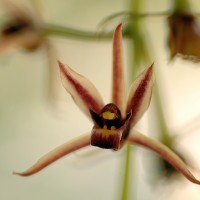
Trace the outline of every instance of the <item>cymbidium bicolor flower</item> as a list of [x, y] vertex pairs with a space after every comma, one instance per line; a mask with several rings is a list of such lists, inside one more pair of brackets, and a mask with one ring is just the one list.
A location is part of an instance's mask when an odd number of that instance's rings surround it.
[[114, 34], [113, 43], [113, 78], [112, 99], [111, 103], [105, 105], [99, 93], [93, 84], [83, 76], [77, 73], [67, 66], [59, 62], [62, 81], [65, 88], [71, 95], [73, 99], [78, 106], [94, 123], [92, 130], [88, 133], [64, 144], [51, 151], [45, 155], [34, 165], [24, 172], [20, 173], [14, 173], [23, 176], [28, 176], [36, 173], [60, 158], [70, 153], [87, 146], [91, 145], [106, 149], [119, 150], [127, 143], [135, 145], [141, 145], [150, 149], [157, 153], [165, 159], [193, 183], [200, 184], [200, 182], [191, 174], [186, 165], [174, 152], [162, 144], [140, 133], [134, 129], [135, 124], [137, 123], [147, 109], [149, 105], [151, 97], [154, 78], [152, 65], [138, 76], [130, 88], [128, 97], [126, 103], [125, 95], [123, 66], [122, 59], [122, 39], [121, 30], [122, 26], [121, 24], [117, 26]]
[[193, 61], [198, 62], [200, 61], [200, 51], [199, 47], [200, 43], [200, 27], [197, 22], [195, 18], [192, 14], [181, 12], [174, 12], [168, 19], [169, 28], [170, 32], [169, 39], [169, 45], [171, 57], [172, 60], [176, 55], [180, 55], [182, 58]]

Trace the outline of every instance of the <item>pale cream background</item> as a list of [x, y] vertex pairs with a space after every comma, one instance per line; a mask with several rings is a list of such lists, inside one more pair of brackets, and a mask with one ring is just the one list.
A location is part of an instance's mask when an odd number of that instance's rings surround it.
[[[86, 153], [95, 148], [90, 147], [87, 151], [75, 153], [60, 160], [35, 176], [24, 178], [12, 175], [13, 170], [22, 171], [32, 164], [41, 156], [55, 147], [74, 137], [91, 130], [92, 123], [86, 118], [76, 106], [69, 95], [65, 92], [60, 83], [58, 90], [62, 92], [54, 104], [49, 104], [46, 96], [48, 68], [44, 48], [32, 53], [27, 53], [18, 49], [0, 57], [0, 189], [0, 199], [5, 200], [80, 200], [114, 200], [119, 199], [122, 174], [123, 150], [118, 153], [114, 153], [102, 150], [88, 157]], [[187, 128], [192, 134], [181, 141], [181, 149], [192, 155], [191, 159], [197, 169], [194, 174], [200, 179], [200, 130], [200, 65], [177, 60], [169, 65], [166, 44], [167, 32], [165, 18], [153, 18], [146, 22], [148, 27], [150, 41], [153, 47], [155, 67], [161, 73], [157, 79], [159, 83], [168, 124], [173, 131], [188, 132]], [[111, 42], [100, 41], [96, 42], [83, 41], [52, 37], [50, 39], [56, 50], [55, 58], [70, 65], [75, 70], [84, 75], [96, 85], [104, 98], [105, 102], [109, 102], [111, 83], [111, 65], [112, 61]], [[68, 0], [64, 1], [41, 0], [43, 14], [45, 21], [87, 30], [95, 31], [99, 22], [105, 17], [113, 13], [127, 9], [127, 4], [122, 0], [101, 1], [83, 0]], [[200, 188], [183, 178], [164, 187], [160, 185], [155, 185], [148, 181], [147, 174], [152, 172], [148, 167], [144, 165], [147, 151], [139, 148], [137, 157], [138, 163], [134, 164], [137, 171], [133, 176], [133, 180], [140, 184], [136, 187], [138, 200], [161, 199], [186, 200], [200, 198]], [[161, 11], [169, 8], [168, 1], [151, 0], [146, 3], [145, 11]], [[146, 113], [138, 128], [146, 134], [151, 134], [146, 123], [147, 115]], [[193, 0], [194, 8], [200, 12], [198, 1]], [[127, 52], [127, 41], [124, 39], [124, 52]], [[24, 5], [31, 7], [27, 1], [20, 1]], [[128, 59], [125, 54], [125, 66], [128, 67]], [[58, 70], [55, 75], [60, 82]], [[154, 115], [151, 111], [150, 117]], [[197, 116], [197, 120], [193, 121]], [[195, 130], [191, 130], [195, 126]]]

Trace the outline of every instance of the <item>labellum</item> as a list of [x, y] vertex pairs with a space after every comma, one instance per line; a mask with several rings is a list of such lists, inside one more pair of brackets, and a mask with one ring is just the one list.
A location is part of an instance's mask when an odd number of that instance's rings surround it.
[[121, 148], [121, 145], [123, 141], [127, 138], [129, 131], [130, 127], [129, 124], [129, 120], [131, 116], [131, 113], [128, 113], [125, 119], [122, 118], [121, 113], [119, 109], [115, 104], [112, 103], [105, 105], [100, 114], [97, 113], [91, 110], [90, 111], [93, 120], [95, 124], [92, 130], [91, 143], [91, 145], [100, 147], [101, 148], [112, 149], [117, 150]]

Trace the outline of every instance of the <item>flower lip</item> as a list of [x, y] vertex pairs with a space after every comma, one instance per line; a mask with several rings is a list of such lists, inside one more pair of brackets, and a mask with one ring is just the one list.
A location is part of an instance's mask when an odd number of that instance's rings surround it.
[[128, 136], [130, 126], [129, 125], [129, 118], [120, 128], [116, 129], [114, 128], [116, 127], [111, 127], [111, 129], [108, 129], [105, 125], [103, 128], [99, 128], [99, 127], [95, 125], [92, 130], [91, 141], [91, 145], [94, 146], [106, 149], [110, 149], [117, 150], [121, 148], [125, 138], [125, 135], [127, 138], [127, 134]]
[[120, 148], [123, 140], [128, 136], [129, 130], [129, 121], [131, 116], [131, 112], [127, 114], [126, 118], [124, 120], [121, 116], [121, 113], [119, 109], [115, 104], [111, 103], [109, 104], [108, 104], [102, 109], [100, 114], [94, 112], [94, 111], [90, 110], [91, 115], [93, 120], [95, 124], [92, 130], [91, 143], [91, 145], [100, 147], [101, 148], [112, 149], [116, 150]]
[[114, 129], [110, 129], [110, 130], [105, 127], [103, 128], [99, 128], [95, 126], [94, 126], [92, 130], [91, 143], [92, 146], [94, 146], [106, 149], [111, 149], [118, 150], [120, 147], [120, 143], [124, 129], [122, 128], [116, 130]]

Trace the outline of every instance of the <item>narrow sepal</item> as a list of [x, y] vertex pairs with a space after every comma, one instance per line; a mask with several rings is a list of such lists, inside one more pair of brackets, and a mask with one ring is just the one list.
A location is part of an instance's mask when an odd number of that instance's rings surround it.
[[127, 104], [126, 114], [127, 112], [128, 114], [131, 110], [132, 111], [132, 115], [130, 121], [130, 126], [133, 127], [138, 121], [142, 116], [143, 114], [147, 109], [150, 103], [150, 101], [152, 93], [153, 84], [154, 82], [153, 65], [151, 65], [151, 66], [139, 75], [133, 83], [131, 87], [130, 88]]
[[77, 150], [87, 146], [90, 145], [90, 140], [91, 134], [86, 134], [71, 141], [67, 142], [53, 150], [48, 153], [42, 157], [31, 167], [25, 171], [20, 173], [18, 172], [14, 172], [12, 173], [18, 175], [23, 176], [29, 176], [34, 174], [40, 171], [44, 168], [46, 167], [57, 160], [66, 155]]
[[84, 113], [91, 119], [90, 110], [96, 111], [94, 112], [99, 113], [104, 106], [104, 104], [101, 96], [95, 86], [87, 79], [81, 75], [72, 70], [71, 68], [66, 65], [62, 64], [59, 60], [58, 62], [60, 67], [61, 75], [62, 82], [65, 89], [70, 93], [72, 97], [75, 102]]
[[166, 146], [159, 142], [142, 134], [135, 130], [133, 130], [129, 136], [127, 140], [128, 143], [141, 145], [155, 152], [168, 162], [176, 169], [186, 177], [187, 179], [196, 184], [200, 184], [200, 181], [196, 179], [188, 169], [187, 166], [181, 158]]
[[115, 105], [119, 108], [122, 114], [122, 116], [125, 116], [125, 93], [124, 76], [123, 57], [122, 38], [122, 24], [119, 24], [115, 30], [113, 40], [113, 71], [112, 96], [112, 100]]

